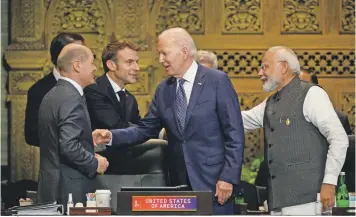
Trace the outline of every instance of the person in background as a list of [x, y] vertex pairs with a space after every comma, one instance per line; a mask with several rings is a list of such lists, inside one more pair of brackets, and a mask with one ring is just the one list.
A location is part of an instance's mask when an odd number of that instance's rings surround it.
[[[306, 70], [302, 69], [300, 74], [299, 76], [301, 80], [315, 84], [320, 86], [319, 84], [317, 75], [309, 70]], [[337, 114], [337, 115], [341, 122], [345, 130], [347, 135], [352, 135], [353, 132], [352, 131], [348, 118], [345, 114], [339, 111], [335, 110]]]
[[322, 88], [311, 83], [302, 82], [298, 76], [300, 72], [300, 67], [297, 56], [291, 49], [281, 46], [276, 46], [267, 50], [263, 57], [259, 75], [263, 84], [263, 88], [265, 92], [277, 91], [260, 104], [248, 111], [242, 111], [243, 122], [245, 130], [264, 129], [265, 148], [264, 159], [268, 169], [268, 206], [274, 215], [315, 215], [315, 204], [317, 193], [321, 193], [321, 201], [324, 208], [332, 207], [335, 202], [335, 187], [337, 183], [338, 177], [344, 162], [348, 145], [348, 138], [338, 118], [327, 94]]
[[[96, 79], [96, 84], [90, 85], [84, 89], [85, 96], [87, 101], [87, 105], [91, 121], [92, 130], [99, 129], [107, 129], [126, 128], [132, 126], [137, 125], [141, 118], [139, 113], [138, 104], [136, 98], [125, 88], [127, 84], [135, 84], [138, 80], [138, 75], [139, 67], [138, 63], [139, 59], [138, 52], [138, 45], [130, 41], [126, 40], [127, 41], [114, 41], [109, 43], [104, 49], [102, 53], [102, 63], [104, 68], [105, 74]], [[108, 147], [104, 150], [99, 152], [98, 153], [107, 158], [110, 164], [106, 174], [120, 174], [120, 171], [126, 171], [126, 167], [122, 166], [122, 162], [127, 158], [125, 149], [112, 147]]]
[[218, 67], [217, 57], [213, 52], [204, 50], [198, 50], [197, 53], [196, 57], [196, 61], [200, 64], [206, 67], [211, 68], [216, 70]]
[[138, 126], [124, 129], [106, 130], [94, 130], [93, 135], [95, 143], [122, 147], [141, 143], [158, 134], [162, 127], [166, 128], [168, 139], [168, 161], [170, 184], [174, 186], [179, 185], [187, 185], [193, 191], [213, 191], [212, 200], [213, 214], [233, 215], [233, 202], [232, 198], [234, 186], [240, 183], [240, 178], [244, 147], [244, 133], [238, 97], [231, 82], [225, 73], [202, 66], [195, 61], [196, 47], [191, 35], [185, 30], [181, 28], [172, 28], [165, 31], [159, 35], [157, 45], [159, 56], [159, 60], [166, 72], [170, 77], [161, 82], [156, 89], [148, 114], [140, 121]]
[[52, 41], [50, 46], [50, 50], [51, 60], [54, 65], [54, 67], [50, 73], [42, 78], [32, 85], [28, 91], [27, 96], [27, 102], [25, 116], [25, 128], [24, 130], [26, 143], [35, 146], [39, 146], [38, 129], [38, 117], [40, 105], [44, 96], [48, 93], [48, 91], [54, 87], [58, 80], [61, 76], [57, 67], [57, 59], [63, 47], [70, 43], [84, 44], [84, 39], [80, 34], [74, 33], [62, 32], [57, 35]]
[[40, 168], [38, 180], [38, 202], [43, 202], [56, 201], [66, 207], [69, 192], [72, 193], [74, 203], [86, 201], [86, 194], [90, 192], [95, 192], [96, 188], [95, 173], [104, 173], [108, 166], [108, 162], [106, 158], [94, 153], [93, 141], [89, 115], [87, 110], [85, 98], [83, 95], [83, 88], [95, 82], [94, 75], [96, 68], [94, 64], [94, 56], [90, 49], [82, 45], [72, 43], [65, 46], [60, 53], [57, 66], [61, 76], [57, 83], [45, 96], [42, 101], [39, 111], [39, 128], [40, 156]]

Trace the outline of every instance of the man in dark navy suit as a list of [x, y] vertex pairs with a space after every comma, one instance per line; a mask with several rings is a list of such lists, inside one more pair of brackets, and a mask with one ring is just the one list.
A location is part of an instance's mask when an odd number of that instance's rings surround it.
[[[88, 110], [90, 115], [92, 130], [99, 129], [117, 129], [126, 128], [137, 124], [141, 118], [139, 114], [138, 104], [136, 98], [125, 88], [127, 84], [133, 84], [137, 82], [139, 66], [138, 65], [139, 58], [138, 53], [138, 46], [133, 42], [126, 40], [110, 42], [104, 49], [102, 55], [102, 61], [105, 74], [96, 79], [96, 83], [89, 86], [84, 89]], [[121, 174], [132, 168], [123, 166], [123, 163], [128, 161], [127, 147], [120, 148], [114, 147], [109, 147], [99, 153], [108, 159], [110, 165], [105, 174]]]
[[57, 67], [57, 59], [62, 49], [68, 44], [72, 43], [83, 44], [85, 39], [80, 35], [75, 33], [71, 33], [61, 32], [52, 40], [50, 48], [51, 60], [54, 65], [53, 69], [50, 73], [39, 80], [33, 85], [32, 85], [28, 91], [27, 98], [27, 102], [25, 120], [25, 128], [24, 130], [26, 143], [35, 146], [39, 146], [39, 141], [37, 125], [38, 127], [38, 116], [40, 105], [44, 97], [56, 84], [58, 79], [61, 77], [59, 71], [56, 67]]
[[97, 130], [93, 132], [95, 144], [104, 144], [121, 147], [141, 143], [157, 135], [162, 127], [166, 129], [168, 140], [169, 177], [172, 185], [178, 185], [187, 184], [193, 191], [212, 191], [213, 214], [233, 214], [233, 203], [232, 199], [233, 186], [239, 184], [242, 164], [244, 145], [244, 132], [238, 98], [233, 86], [227, 75], [223, 72], [207, 68], [193, 61], [196, 54], [196, 46], [191, 36], [183, 28], [174, 28], [164, 31], [159, 37], [157, 46], [160, 61], [169, 77], [159, 84], [149, 109], [149, 113], [139, 122], [139, 126], [125, 129], [105, 130]]

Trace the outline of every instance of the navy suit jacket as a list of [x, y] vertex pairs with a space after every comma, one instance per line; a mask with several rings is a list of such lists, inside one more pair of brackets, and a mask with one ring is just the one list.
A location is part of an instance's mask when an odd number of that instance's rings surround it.
[[137, 144], [155, 136], [160, 131], [163, 126], [166, 129], [168, 138], [168, 148], [170, 175], [171, 184], [175, 185], [180, 184], [185, 184], [187, 174], [193, 190], [198, 191], [211, 190], [215, 195], [216, 184], [218, 179], [235, 185], [240, 182], [240, 177], [243, 157], [244, 145], [244, 131], [238, 98], [231, 82], [226, 74], [220, 71], [214, 70], [198, 65], [198, 68], [187, 110], [185, 125], [185, 129], [182, 134], [178, 128], [175, 110], [175, 103], [177, 84], [176, 79], [169, 78], [160, 83], [157, 88], [148, 113], [139, 123], [139, 127], [133, 127], [125, 129], [118, 129], [112, 130], [112, 146], [120, 146]]

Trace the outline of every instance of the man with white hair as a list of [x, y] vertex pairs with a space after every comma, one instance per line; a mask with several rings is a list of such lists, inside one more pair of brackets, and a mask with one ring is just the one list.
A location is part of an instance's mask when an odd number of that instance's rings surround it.
[[213, 52], [204, 50], [199, 50], [197, 53], [196, 60], [198, 63], [206, 67], [211, 68], [216, 70], [218, 68], [217, 57]]
[[242, 164], [244, 145], [244, 134], [240, 108], [237, 95], [230, 80], [225, 73], [198, 65], [194, 59], [196, 52], [196, 46], [191, 36], [183, 28], [173, 28], [165, 31], [159, 36], [157, 45], [159, 56], [159, 60], [169, 77], [158, 85], [147, 116], [141, 120], [138, 127], [133, 127], [125, 129], [105, 130], [97, 130], [93, 132], [95, 143], [112, 145], [118, 147], [141, 143], [157, 135], [162, 128], [166, 129], [168, 140], [168, 160], [170, 184], [174, 186], [187, 184], [193, 191], [213, 191], [212, 200], [213, 214], [233, 215], [233, 201], [231, 196], [233, 192], [233, 186], [239, 184]]
[[335, 190], [339, 174], [344, 163], [348, 144], [348, 138], [337, 116], [326, 92], [317, 85], [301, 81], [299, 77], [300, 67], [296, 54], [289, 48], [278, 46], [269, 49], [263, 57], [261, 68], [258, 74], [261, 78], [264, 91], [277, 91], [260, 104], [248, 111], [242, 111], [244, 127], [246, 131], [264, 127], [265, 149], [264, 157], [269, 171], [268, 182], [268, 204], [272, 214], [293, 215], [315, 215], [315, 202], [317, 198], [317, 193], [320, 193], [324, 209], [334, 206]]

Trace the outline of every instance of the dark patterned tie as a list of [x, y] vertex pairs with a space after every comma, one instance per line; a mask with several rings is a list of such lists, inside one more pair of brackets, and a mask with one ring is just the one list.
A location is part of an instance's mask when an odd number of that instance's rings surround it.
[[184, 130], [185, 121], [187, 108], [187, 100], [183, 85], [185, 81], [184, 79], [180, 79], [178, 82], [178, 88], [176, 94], [176, 113], [178, 122], [181, 132], [185, 131]]
[[122, 119], [126, 121], [126, 96], [125, 91], [122, 90], [117, 92], [119, 96], [120, 100], [120, 106], [122, 117]]

